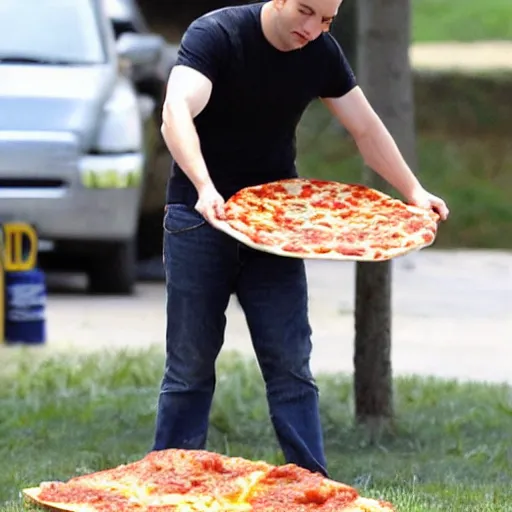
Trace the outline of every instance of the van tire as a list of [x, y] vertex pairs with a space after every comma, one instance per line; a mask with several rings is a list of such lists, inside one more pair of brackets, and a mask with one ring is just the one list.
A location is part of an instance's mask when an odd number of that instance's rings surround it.
[[132, 295], [136, 286], [137, 268], [136, 244], [134, 240], [127, 241], [105, 244], [97, 254], [88, 272], [89, 286], [89, 291], [92, 294], [111, 295]]

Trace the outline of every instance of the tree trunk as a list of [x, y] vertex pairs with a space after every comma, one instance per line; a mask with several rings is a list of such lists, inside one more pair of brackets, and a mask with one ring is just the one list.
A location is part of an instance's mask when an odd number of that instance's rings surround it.
[[[358, 10], [358, 81], [369, 100], [391, 133], [411, 168], [416, 168], [412, 77], [408, 54], [410, 38], [410, 0], [357, 0]], [[357, 263], [356, 279], [354, 377], [355, 391], [356, 421], [375, 429], [386, 425], [393, 416], [392, 370], [391, 363], [391, 262]], [[389, 191], [389, 187], [374, 171], [364, 168], [363, 173], [363, 182], [380, 190]]]
[[357, 0], [344, 0], [340, 7], [339, 12], [332, 25], [331, 29], [331, 33], [336, 39], [341, 46], [348, 61], [355, 72], [357, 73], [357, 33], [358, 29], [357, 22]]

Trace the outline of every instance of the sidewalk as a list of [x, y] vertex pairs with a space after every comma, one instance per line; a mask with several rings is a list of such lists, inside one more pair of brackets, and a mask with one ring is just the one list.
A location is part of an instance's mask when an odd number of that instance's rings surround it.
[[512, 41], [484, 41], [473, 43], [458, 43], [454, 42], [440, 43], [425, 43], [412, 45], [410, 51], [411, 62], [415, 68], [429, 70], [454, 69], [466, 71], [505, 70], [512, 71]]

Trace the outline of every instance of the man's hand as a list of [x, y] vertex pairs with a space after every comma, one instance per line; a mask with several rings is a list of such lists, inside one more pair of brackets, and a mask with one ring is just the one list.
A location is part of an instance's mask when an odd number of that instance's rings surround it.
[[440, 217], [443, 221], [447, 219], [449, 214], [449, 210], [444, 201], [440, 198], [428, 192], [422, 188], [418, 188], [411, 193], [410, 197], [407, 198], [410, 204], [423, 208], [427, 209], [431, 209], [438, 213]]
[[206, 187], [199, 192], [198, 199], [195, 208], [208, 222], [214, 226], [219, 219], [224, 220], [225, 219], [224, 204], [225, 203], [223, 197], [218, 192], [213, 184]]

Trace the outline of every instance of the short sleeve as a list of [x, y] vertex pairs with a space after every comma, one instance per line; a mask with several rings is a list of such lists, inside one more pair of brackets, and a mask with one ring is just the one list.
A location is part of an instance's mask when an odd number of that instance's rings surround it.
[[326, 53], [326, 59], [324, 63], [324, 78], [322, 90], [319, 96], [324, 98], [333, 97], [341, 97], [357, 86], [357, 80], [351, 67], [339, 44], [330, 33], [325, 35]]
[[200, 18], [192, 23], [183, 35], [178, 51], [176, 65], [182, 65], [190, 67], [201, 73], [214, 83], [223, 67], [228, 50], [228, 40], [227, 35], [223, 28], [219, 26], [215, 20], [205, 16], [204, 18]]

